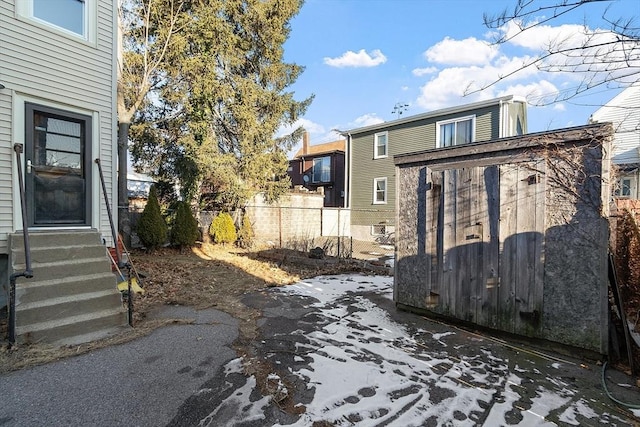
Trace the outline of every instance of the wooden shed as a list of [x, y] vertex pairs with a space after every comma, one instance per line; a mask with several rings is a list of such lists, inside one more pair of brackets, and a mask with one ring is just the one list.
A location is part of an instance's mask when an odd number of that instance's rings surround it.
[[548, 340], [605, 354], [608, 350], [608, 327], [607, 270], [609, 233], [608, 222], [611, 128], [608, 123], [545, 132], [396, 156], [397, 201], [396, 258], [394, 300], [399, 308], [424, 311], [515, 334]]

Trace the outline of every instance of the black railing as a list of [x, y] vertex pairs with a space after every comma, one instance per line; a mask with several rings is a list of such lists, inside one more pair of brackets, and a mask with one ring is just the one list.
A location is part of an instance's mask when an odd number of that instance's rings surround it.
[[100, 179], [109, 221], [111, 229], [112, 237], [115, 248], [117, 266], [122, 269], [123, 265], [122, 260], [122, 255], [119, 248], [118, 242], [118, 238], [113, 219], [111, 208], [109, 202], [103, 171], [101, 164], [100, 159], [96, 158], [95, 162], [98, 166]]
[[116, 264], [119, 271], [127, 267], [127, 279], [128, 285], [127, 298], [128, 320], [129, 325], [133, 327], [133, 313], [134, 309], [133, 304], [132, 286], [131, 269], [131, 265], [128, 259], [126, 263], [122, 261], [122, 255], [120, 251], [118, 234], [115, 227], [112, 213], [108, 197], [106, 185], [100, 159], [96, 158], [95, 162], [98, 166], [100, 179], [111, 230], [116, 257]]
[[28, 226], [28, 222], [25, 193], [24, 182], [22, 172], [21, 154], [23, 151], [23, 145], [17, 143], [13, 145], [16, 156], [21, 207], [23, 231], [24, 248], [25, 264], [25, 269], [19, 272], [15, 272], [10, 275], [9, 305], [8, 332], [8, 340], [10, 344], [15, 344], [15, 295], [16, 281], [17, 277], [33, 278], [33, 272], [31, 266], [31, 259]]

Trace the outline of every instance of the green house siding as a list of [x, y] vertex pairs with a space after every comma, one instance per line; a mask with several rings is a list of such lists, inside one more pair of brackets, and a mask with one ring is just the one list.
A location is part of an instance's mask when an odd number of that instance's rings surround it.
[[[450, 114], [422, 119], [385, 128], [381, 127], [374, 130], [353, 134], [351, 142], [352, 158], [351, 181], [351, 219], [352, 225], [368, 226], [384, 222], [388, 224], [394, 224], [395, 218], [396, 180], [393, 156], [436, 148], [436, 126], [437, 122], [475, 115], [475, 141], [486, 141], [499, 138], [500, 120], [500, 105], [496, 104], [487, 107]], [[387, 204], [373, 204], [373, 186], [374, 178], [387, 177]], [[384, 158], [374, 159], [374, 134], [388, 131], [388, 157]]]

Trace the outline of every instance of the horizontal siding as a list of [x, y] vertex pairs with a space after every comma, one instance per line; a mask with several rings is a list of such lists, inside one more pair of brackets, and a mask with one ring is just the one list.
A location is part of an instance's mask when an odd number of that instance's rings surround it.
[[475, 141], [479, 142], [484, 141], [488, 141], [499, 138], [500, 122], [499, 106], [492, 107], [489, 107], [475, 112], [476, 118], [476, 130]]
[[[6, 90], [0, 90], [0, 206], [12, 207], [12, 193], [11, 189], [12, 175], [12, 156], [13, 152], [12, 148], [11, 127], [11, 95], [6, 93]], [[10, 208], [8, 213], [7, 211], [0, 212], [0, 254], [7, 253], [7, 234], [13, 230], [13, 215]]]
[[627, 88], [593, 114], [592, 120], [598, 122], [612, 122], [615, 130], [613, 149], [613, 163], [618, 164], [631, 164], [640, 162], [640, 154], [637, 152], [640, 147], [640, 83]]
[[[6, 252], [6, 233], [13, 231], [12, 172], [15, 168], [12, 146], [12, 125], [13, 115], [12, 90], [28, 98], [43, 99], [45, 103], [98, 112], [99, 121], [93, 121], [94, 135], [98, 137], [98, 149], [93, 149], [92, 158], [100, 157], [105, 174], [107, 190], [111, 201], [115, 183], [113, 150], [116, 136], [116, 126], [114, 110], [115, 82], [114, 76], [113, 45], [113, 0], [98, 0], [95, 44], [90, 44], [67, 37], [54, 30], [33, 23], [26, 19], [17, 19], [15, 13], [15, 3], [22, 0], [3, 0], [0, 4], [0, 76], [7, 89], [0, 91], [0, 205], [10, 207], [0, 209], [0, 253]], [[93, 195], [95, 201], [100, 196], [100, 210], [99, 229], [105, 235], [109, 235], [109, 222], [104, 208], [103, 195], [99, 192]], [[99, 191], [97, 166], [92, 162], [93, 189]]]
[[[389, 157], [381, 159], [373, 159], [374, 135], [382, 130], [355, 135], [352, 140], [352, 175], [351, 192], [352, 224], [359, 225], [371, 225], [371, 213], [357, 213], [358, 209], [373, 209], [395, 211], [396, 181], [393, 156], [436, 148], [436, 122], [476, 114], [476, 141], [486, 141], [498, 138], [500, 121], [499, 114], [499, 105], [479, 109], [406, 123], [388, 128], [388, 147]], [[387, 177], [388, 195], [386, 204], [373, 204], [373, 179], [379, 177]], [[387, 214], [380, 213], [381, 220], [394, 221], [395, 217], [393, 213]]]

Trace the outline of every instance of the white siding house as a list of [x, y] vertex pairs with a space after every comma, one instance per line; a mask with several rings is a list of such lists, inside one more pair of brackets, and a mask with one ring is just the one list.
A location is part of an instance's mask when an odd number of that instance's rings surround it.
[[621, 197], [627, 197], [636, 199], [640, 198], [640, 82], [637, 82], [624, 90], [591, 115], [590, 122], [612, 122], [614, 127], [614, 142], [612, 160], [618, 169], [618, 187], [615, 193]]
[[[59, 271], [65, 271], [67, 285], [72, 273], [59, 265], [63, 260], [54, 257], [79, 259], [82, 252], [91, 252], [66, 239], [71, 235], [89, 235], [90, 241], [103, 246], [94, 248], [93, 262], [112, 273], [103, 243], [111, 245], [113, 240], [95, 159], [100, 159], [104, 172], [110, 206], [117, 197], [116, 35], [118, 30], [116, 0], [1, 0], [0, 5], [0, 284], [7, 291], [10, 274], [25, 267], [23, 248], [16, 249], [25, 225], [33, 239], [34, 265], [34, 280], [54, 279]], [[33, 294], [27, 304], [20, 304], [28, 291], [18, 287], [16, 312], [20, 321], [20, 308], [32, 310], [22, 315], [22, 319], [33, 318], [38, 327], [28, 331], [24, 322], [18, 322], [18, 328], [34, 340], [43, 329], [42, 322], [54, 322], [49, 318], [39, 318], [31, 312], [46, 313], [44, 308], [37, 309]], [[20, 162], [26, 190], [27, 223], [23, 226], [15, 144], [21, 144], [23, 148]], [[81, 303], [74, 302], [73, 311], [84, 315]], [[65, 290], [61, 288], [53, 293], [61, 300]], [[86, 265], [83, 274], [96, 274]], [[6, 297], [8, 292], [0, 294], [0, 304]], [[51, 341], [49, 336], [43, 335], [43, 341]], [[37, 240], [47, 234], [48, 240]]]

